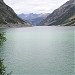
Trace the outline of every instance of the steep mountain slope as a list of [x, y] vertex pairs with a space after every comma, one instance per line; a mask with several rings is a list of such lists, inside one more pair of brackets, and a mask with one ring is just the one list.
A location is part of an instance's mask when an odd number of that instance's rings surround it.
[[38, 24], [50, 14], [48, 13], [43, 14], [43, 13], [38, 14], [34, 13], [36, 14], [32, 13], [26, 14], [21, 13], [23, 14], [18, 14], [18, 16], [24, 20], [26, 20], [32, 24], [33, 25], [37, 25]]
[[27, 22], [26, 22], [19, 18], [13, 10], [13, 9], [9, 7], [9, 6], [5, 4], [3, 0], [0, 0], [0, 24], [26, 24], [27, 26]]
[[52, 12], [47, 18], [42, 21], [41, 21], [40, 25], [49, 25], [47, 26], [56, 25], [63, 25], [67, 26], [68, 25], [75, 25], [75, 0], [70, 0], [68, 1], [60, 7]]

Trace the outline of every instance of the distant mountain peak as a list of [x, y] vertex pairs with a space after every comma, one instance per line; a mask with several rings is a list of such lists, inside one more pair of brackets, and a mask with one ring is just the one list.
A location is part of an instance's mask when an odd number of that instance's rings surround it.
[[38, 13], [31, 13], [27, 14], [21, 13], [23, 14], [18, 14], [18, 16], [24, 20], [27, 20], [29, 22], [33, 25], [38, 25], [41, 21], [47, 17], [49, 13], [44, 13], [46, 14], [41, 13], [37, 14]]

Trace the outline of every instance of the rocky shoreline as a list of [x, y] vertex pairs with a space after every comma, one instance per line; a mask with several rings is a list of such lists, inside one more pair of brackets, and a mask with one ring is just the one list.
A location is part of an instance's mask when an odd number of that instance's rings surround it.
[[25, 27], [33, 27], [29, 24], [30, 25], [26, 24], [28, 25], [24, 24], [0, 24], [0, 28], [14, 28]]

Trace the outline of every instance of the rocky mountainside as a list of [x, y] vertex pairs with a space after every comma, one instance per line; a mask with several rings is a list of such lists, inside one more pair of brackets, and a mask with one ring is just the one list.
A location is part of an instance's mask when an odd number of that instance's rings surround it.
[[0, 0], [0, 25], [1, 23], [0, 27], [2, 24], [26, 24], [27, 26], [27, 22], [26, 22], [19, 18], [13, 10], [13, 9], [9, 7], [9, 6], [5, 4], [3, 0]]
[[65, 25], [63, 26], [75, 25], [75, 0], [70, 0], [68, 1], [60, 7], [52, 12], [47, 18], [42, 21], [41, 22], [39, 25], [45, 25], [49, 26], [54, 25]]
[[38, 14], [34, 13], [36, 14], [32, 13], [26, 14], [21, 13], [23, 14], [17, 14], [18, 16], [24, 20], [28, 20], [26, 21], [29, 22], [33, 25], [34, 25], [34, 26], [38, 24], [50, 14], [48, 13], [43, 14], [43, 13]]

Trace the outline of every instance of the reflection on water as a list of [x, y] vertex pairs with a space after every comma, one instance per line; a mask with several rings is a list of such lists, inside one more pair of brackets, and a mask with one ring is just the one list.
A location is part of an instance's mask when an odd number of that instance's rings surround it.
[[3, 47], [3, 49], [1, 53], [2, 54], [2, 58], [4, 58], [4, 63], [7, 67], [7, 70], [8, 72], [13, 71], [12, 75], [74, 75], [74, 28], [72, 27], [50, 27], [44, 26], [46, 27], [37, 27], [21, 28], [16, 28], [6, 29], [0, 30], [6, 32], [7, 41], [5, 43]]

